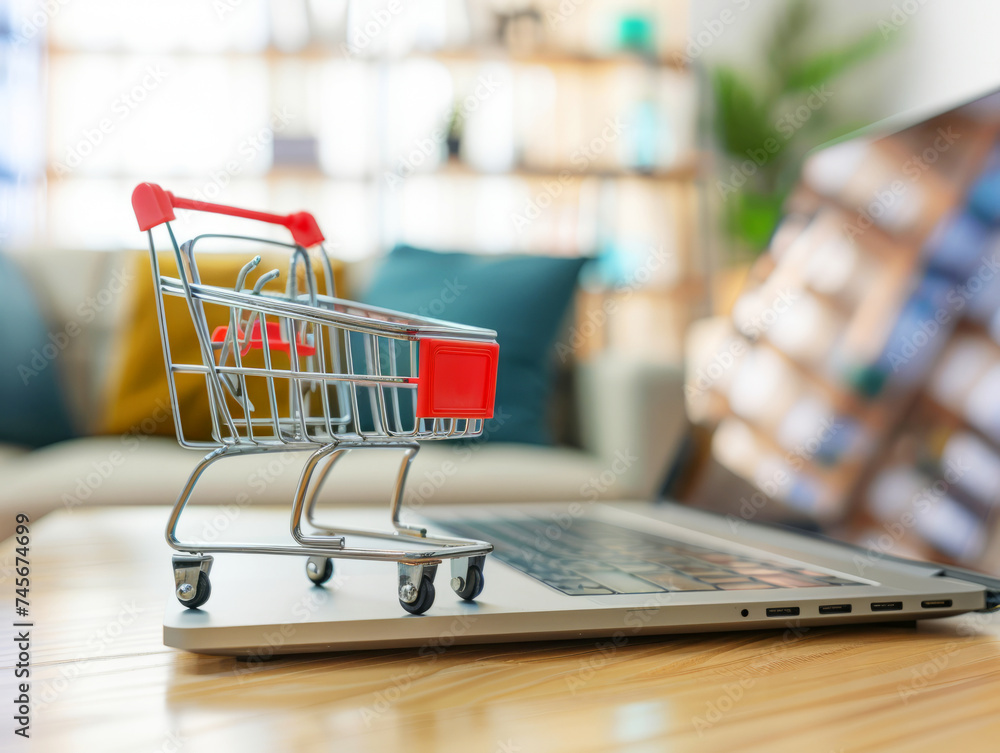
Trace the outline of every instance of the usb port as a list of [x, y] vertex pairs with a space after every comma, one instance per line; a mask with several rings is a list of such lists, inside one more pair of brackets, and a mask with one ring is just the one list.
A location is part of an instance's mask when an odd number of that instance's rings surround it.
[[799, 615], [800, 611], [799, 607], [779, 607], [775, 608], [766, 608], [766, 617], [787, 617]]
[[895, 611], [902, 610], [903, 606], [902, 602], [896, 601], [892, 602], [872, 602], [870, 605], [871, 611], [875, 612], [888, 611]]
[[943, 599], [939, 600], [926, 600], [921, 602], [922, 608], [947, 608], [952, 606], [953, 602], [949, 599]]
[[823, 605], [819, 606], [819, 614], [844, 614], [851, 613], [853, 607], [849, 604], [837, 604], [835, 605]]

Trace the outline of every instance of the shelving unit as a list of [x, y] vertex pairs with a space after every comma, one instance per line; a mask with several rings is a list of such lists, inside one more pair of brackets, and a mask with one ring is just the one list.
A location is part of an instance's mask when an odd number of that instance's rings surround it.
[[0, 0], [0, 133], [3, 137], [0, 141], [0, 250], [30, 243], [38, 229], [36, 223], [40, 205], [38, 188], [44, 174], [44, 142], [40, 135], [43, 131], [45, 115], [44, 99], [41, 94], [45, 73], [42, 35], [33, 32], [35, 28], [12, 3]]
[[[313, 2], [248, 2], [218, 17], [206, 9], [185, 11], [205, 16], [195, 35], [165, 19], [161, 37], [111, 38], [84, 12], [69, 6], [52, 19], [47, 52], [53, 130], [49, 132], [47, 181], [48, 225], [40, 241], [48, 245], [103, 248], [135, 245], [133, 229], [117, 199], [136, 182], [154, 177], [175, 190], [208, 199], [291, 210], [307, 205], [323, 218], [340, 255], [349, 260], [376, 258], [399, 242], [443, 250], [579, 255], [598, 258], [588, 275], [580, 309], [624, 286], [649, 290], [622, 303], [632, 321], [653, 321], [663, 308], [677, 309], [659, 353], [636, 353], [633, 339], [604, 330], [580, 352], [611, 348], [679, 363], [682, 328], [700, 309], [690, 291], [702, 285], [705, 273], [696, 252], [695, 204], [703, 157], [695, 148], [695, 85], [678, 52], [687, 37], [687, 0], [635, 3], [626, 8], [606, 0], [575, 6], [571, 15], [552, 0], [521, 4], [514, 10], [502, 3], [449, 1], [436, 10], [416, 4], [370, 33], [373, 6], [349, 1], [339, 17]], [[166, 78], [120, 121], [110, 103], [133, 86], [146, 66], [161, 65]], [[109, 116], [116, 132], [68, 174], [56, 167], [89, 129]], [[272, 111], [290, 112], [288, 125], [271, 130], [259, 151], [236, 147], [267, 127]], [[659, 275], [639, 282], [651, 254], [672, 257]], [[284, 15], [308, 20], [304, 32], [288, 37]], [[201, 218], [189, 218], [192, 233]]]
[[[974, 266], [1000, 247], [1000, 225], [984, 217], [969, 197], [984, 175], [997, 175], [1000, 150], [1000, 102], [994, 98], [880, 139], [848, 142], [815, 155], [805, 167], [801, 186], [788, 202], [787, 230], [779, 228], [771, 251], [759, 260], [733, 310], [763, 305], [780, 286], [799, 304], [753, 339], [740, 335], [734, 321], [731, 336], [744, 344], [744, 353], [695, 406], [704, 424], [716, 427], [713, 455], [728, 468], [757, 486], [768, 470], [783, 469], [790, 480], [777, 493], [777, 503], [810, 516], [876, 553], [907, 555], [995, 570], [1000, 561], [992, 552], [1000, 540], [1000, 411], [990, 412], [975, 396], [1000, 379], [1000, 342], [983, 317], [1000, 316], [1000, 274], [981, 282], [979, 298], [957, 305], [951, 296], [975, 277]], [[826, 420], [847, 430], [842, 440], [815, 443], [818, 450], [794, 471], [782, 462], [789, 436], [807, 436]], [[945, 156], [933, 153], [936, 135], [949, 126], [962, 135]], [[950, 237], [965, 213], [989, 241]], [[747, 398], [758, 390], [767, 401], [768, 425], [759, 426]], [[882, 196], [882, 205], [863, 232], [855, 232], [857, 218]], [[926, 166], [916, 179], [906, 167], [926, 156]], [[891, 189], [896, 205], [884, 201]]]

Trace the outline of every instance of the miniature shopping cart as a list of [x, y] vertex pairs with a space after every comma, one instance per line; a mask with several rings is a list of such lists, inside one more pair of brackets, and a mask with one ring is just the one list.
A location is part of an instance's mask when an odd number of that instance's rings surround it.
[[[492, 546], [486, 542], [427, 534], [427, 529], [400, 521], [401, 504], [407, 473], [421, 441], [480, 436], [485, 420], [493, 416], [498, 350], [494, 332], [400, 313], [336, 298], [332, 266], [315, 219], [307, 212], [282, 216], [178, 198], [154, 184], [144, 183], [135, 188], [131, 200], [140, 229], [148, 234], [159, 325], [178, 440], [183, 447], [212, 449], [192, 471], [171, 513], [166, 530], [167, 542], [178, 552], [172, 561], [177, 600], [189, 609], [203, 606], [210, 596], [211, 553], [227, 552], [304, 556], [308, 578], [320, 586], [333, 576], [333, 559], [348, 558], [398, 563], [398, 598], [405, 611], [420, 615], [433, 604], [435, 569], [444, 560], [451, 560], [452, 587], [462, 599], [473, 600], [482, 592], [484, 561]], [[178, 522], [205, 468], [223, 458], [295, 450], [310, 451], [292, 501], [291, 530], [296, 546], [180, 541], [176, 534]], [[341, 528], [318, 523], [314, 517], [317, 496], [332, 467], [346, 452], [361, 450], [400, 450], [403, 456], [390, 500], [392, 532]], [[232, 246], [247, 243], [286, 250], [290, 258], [284, 295], [263, 290], [281, 273], [276, 269], [254, 276], [262, 256], [254, 255], [240, 271], [232, 289], [202, 283], [195, 259], [196, 248], [206, 249], [217, 238]], [[179, 245], [171, 225], [175, 207], [221, 214], [282, 225], [291, 232], [292, 244], [234, 235], [200, 235]], [[185, 437], [176, 380], [182, 375], [204, 381], [209, 399], [212, 441]], [[201, 353], [198, 363], [183, 363], [172, 357], [165, 297], [185, 298]], [[176, 278], [162, 275], [154, 243], [154, 228], [164, 225], [179, 270]], [[359, 538], [396, 541], [392, 549], [358, 546]], [[314, 260], [318, 256], [325, 292], [321, 292]], [[208, 311], [225, 322], [210, 329]]]

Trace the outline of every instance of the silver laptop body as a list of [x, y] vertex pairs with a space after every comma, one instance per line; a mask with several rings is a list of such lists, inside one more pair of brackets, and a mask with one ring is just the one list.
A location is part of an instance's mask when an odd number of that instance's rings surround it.
[[[397, 576], [394, 564], [337, 559], [334, 577], [323, 586], [313, 586], [303, 573], [304, 557], [226, 557], [213, 571], [214, 598], [201, 609], [189, 611], [167, 595], [163, 642], [172, 647], [203, 653], [265, 658], [278, 654], [411, 646], [426, 654], [459, 644], [590, 638], [620, 641], [643, 635], [774, 628], [804, 630], [824, 625], [916, 621], [1000, 607], [1000, 582], [978, 574], [900, 558], [670, 503], [569, 503], [563, 504], [452, 506], [423, 510], [421, 518], [458, 533], [478, 532], [497, 546], [485, 563], [485, 589], [475, 602], [462, 601], [447, 585], [448, 570], [438, 569], [436, 601], [426, 614], [407, 615], [391, 597]], [[273, 541], [274, 531], [286, 528], [284, 512], [246, 510], [245, 535]], [[337, 509], [338, 520], [356, 527], [379, 527], [382, 510]]]

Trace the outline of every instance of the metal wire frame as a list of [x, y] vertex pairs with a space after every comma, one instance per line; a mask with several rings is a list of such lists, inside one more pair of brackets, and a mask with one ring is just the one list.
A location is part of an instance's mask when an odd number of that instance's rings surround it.
[[[411, 564], [434, 564], [443, 560], [483, 555], [492, 550], [491, 544], [477, 540], [443, 536], [429, 536], [425, 528], [404, 523], [400, 518], [406, 478], [419, 446], [415, 443], [405, 444], [394, 442], [343, 442], [314, 450], [302, 469], [293, 500], [290, 529], [297, 546], [288, 546], [254, 543], [211, 543], [181, 540], [176, 534], [179, 522], [199, 479], [208, 467], [226, 457], [283, 451], [291, 448], [241, 446], [229, 445], [218, 448], [204, 457], [191, 473], [171, 513], [166, 530], [166, 542], [175, 550], [202, 554], [231, 553], [313, 556], [399, 562]], [[402, 450], [404, 454], [390, 498], [391, 522], [394, 530], [390, 532], [319, 525], [314, 521], [314, 510], [320, 490], [334, 464], [347, 452], [362, 447], [366, 449]], [[406, 540], [408, 547], [415, 543], [434, 548], [385, 549], [346, 546], [346, 535], [395, 541]], [[302, 530], [303, 517], [313, 526], [319, 528], [322, 535], [308, 534]], [[317, 469], [320, 473], [313, 482]]]
[[[178, 265], [179, 279], [161, 275], [150, 230], [149, 235], [158, 317], [174, 415], [180, 417], [175, 378], [179, 373], [202, 374], [206, 380], [211, 411], [213, 443], [185, 438], [181, 421], [177, 421], [179, 443], [186, 447], [207, 448], [222, 444], [294, 447], [324, 445], [334, 441], [388, 439], [406, 441], [480, 436], [484, 423], [482, 419], [423, 419], [404, 411], [402, 394], [416, 391], [419, 339], [426, 337], [487, 341], [495, 339], [493, 331], [407, 315], [334, 297], [332, 266], [326, 253], [322, 251], [327, 293], [318, 294], [310, 257], [301, 246], [264, 241], [292, 252], [286, 296], [263, 295], [258, 284], [251, 293], [241, 290], [247, 267], [242, 270], [235, 290], [202, 284], [194, 258], [195, 245], [206, 237], [258, 241], [244, 236], [202, 235], [179, 246], [168, 222], [166, 226]], [[202, 364], [175, 363], [170, 354], [168, 328], [163, 305], [164, 296], [185, 297], [202, 354]], [[230, 323], [225, 341], [213, 344], [205, 312], [205, 304], [229, 307]], [[246, 380], [263, 377], [267, 390], [269, 418], [253, 418]], [[285, 342], [289, 344], [289, 369], [278, 369], [273, 363], [268, 322], [277, 322]], [[243, 364], [245, 341], [239, 338], [242, 330], [248, 339], [253, 326], [259, 326], [264, 368], [255, 368]], [[368, 393], [372, 427], [364, 427], [359, 419], [359, 389]], [[287, 380], [289, 387], [289, 405], [286, 413], [278, 407], [274, 381]], [[299, 295], [297, 288], [297, 263], [303, 260], [308, 291]], [[364, 371], [359, 371], [357, 353], [352, 341], [361, 338]], [[300, 356], [298, 343], [307, 343], [316, 348], [316, 355]], [[310, 397], [318, 393], [320, 412], [311, 412]], [[334, 412], [328, 387], [334, 387], [338, 410]], [[397, 343], [408, 351], [405, 360], [397, 356]], [[221, 356], [233, 355], [233, 365], [214, 355], [218, 350]], [[233, 403], [243, 414], [234, 415]]]
[[[420, 568], [451, 559], [456, 572], [465, 572], [460, 564], [493, 550], [487, 542], [444, 536], [428, 536], [426, 529], [401, 522], [400, 513], [406, 477], [421, 440], [479, 436], [483, 430], [483, 419], [413, 419], [412, 428], [406, 429], [399, 392], [417, 389], [412, 377], [418, 373], [418, 341], [425, 337], [493, 341], [496, 332], [398, 313], [337, 298], [333, 285], [333, 270], [325, 248], [321, 248], [327, 292], [320, 295], [309, 256], [301, 246], [239, 236], [201, 235], [179, 246], [169, 222], [165, 226], [177, 261], [178, 279], [161, 275], [152, 230], [148, 232], [157, 314], [179, 444], [191, 448], [213, 448], [193, 469], [170, 515], [166, 530], [166, 542], [176, 550], [202, 555], [219, 552], [311, 556], [393, 561], [399, 563], [401, 581], [420, 577]], [[290, 528], [296, 547], [253, 543], [211, 543], [181, 540], [177, 535], [178, 524], [199, 479], [208, 467], [225, 457], [297, 450], [313, 451], [302, 470], [293, 501]], [[398, 450], [404, 453], [390, 500], [392, 532], [336, 528], [318, 524], [313, 516], [319, 491], [334, 465], [347, 452], [360, 447]], [[259, 256], [240, 271], [235, 290], [202, 284], [193, 253], [197, 242], [207, 238], [243, 239], [290, 249], [288, 288], [284, 297], [263, 294], [260, 279], [249, 294], [242, 289], [246, 278], [259, 262]], [[210, 401], [213, 441], [192, 440], [183, 434], [175, 376], [181, 373], [204, 375]], [[202, 356], [202, 364], [176, 364], [171, 355], [164, 296], [182, 297], [186, 300]], [[261, 376], [266, 381], [270, 418], [253, 419], [246, 379]], [[271, 358], [267, 317], [277, 322], [284, 341], [289, 344], [290, 369], [276, 369]], [[225, 306], [230, 310], [228, 334], [221, 343], [213, 343], [205, 312], [205, 304]], [[383, 549], [346, 546], [345, 535], [400, 541], [401, 537], [429, 548]], [[264, 369], [244, 366], [241, 355], [255, 323], [259, 323]], [[374, 428], [363, 429], [359, 420], [359, 389], [368, 390]], [[276, 378], [289, 381], [289, 410], [281, 417], [274, 385]], [[351, 346], [352, 335], [363, 339], [365, 373], [357, 372]], [[408, 349], [408, 373], [404, 374], [395, 351], [398, 342]], [[307, 291], [299, 294], [297, 263], [304, 264]], [[307, 343], [316, 348], [315, 357], [300, 358], [298, 343]], [[310, 413], [309, 397], [319, 391], [322, 414]], [[340, 413], [334, 415], [327, 387], [334, 387]], [[231, 414], [226, 394], [242, 409], [243, 416]], [[255, 427], [269, 427], [271, 435], [255, 434]], [[319, 532], [303, 532], [303, 518]], [[390, 344], [383, 360], [381, 342]], [[230, 351], [235, 365], [224, 365]]]

